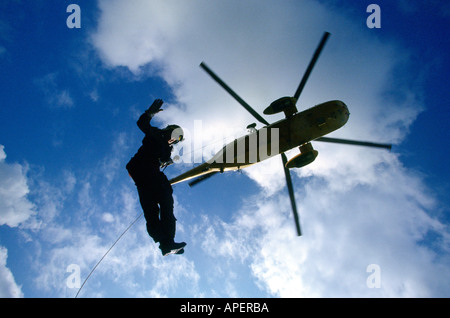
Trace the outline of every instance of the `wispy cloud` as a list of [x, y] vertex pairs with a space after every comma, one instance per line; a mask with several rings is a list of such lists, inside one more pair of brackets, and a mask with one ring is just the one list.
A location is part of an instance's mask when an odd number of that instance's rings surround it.
[[46, 102], [50, 108], [59, 109], [66, 109], [74, 107], [74, 101], [71, 94], [67, 88], [61, 88], [58, 82], [58, 72], [53, 72], [55, 73], [50, 73], [42, 77], [35, 80], [34, 82], [44, 95]]
[[3, 145], [0, 145], [0, 225], [7, 225], [11, 227], [17, 227], [35, 214], [35, 208], [32, 202], [31, 203], [27, 196], [30, 191], [27, 181], [26, 174], [27, 168], [17, 163], [6, 163], [6, 153]]
[[7, 250], [4, 246], [0, 246], [0, 298], [13, 298], [24, 297], [20, 286], [15, 282], [15, 278], [10, 270], [6, 265], [7, 261]]
[[[29, 189], [26, 173], [27, 168], [17, 163], [6, 163], [6, 153], [3, 145], [0, 145], [0, 226], [8, 226], [12, 228], [23, 226], [31, 218], [36, 214], [36, 206], [28, 199]], [[8, 251], [6, 247], [0, 246], [0, 297], [22, 297], [23, 293], [20, 286], [16, 283], [13, 273], [7, 266], [7, 257]]]

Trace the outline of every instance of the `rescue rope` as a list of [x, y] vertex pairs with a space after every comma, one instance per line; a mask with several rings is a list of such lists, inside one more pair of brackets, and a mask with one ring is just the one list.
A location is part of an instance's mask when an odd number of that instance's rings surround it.
[[97, 263], [86, 278], [83, 283], [80, 287], [76, 295], [75, 294], [75, 298], [77, 298], [80, 292], [87, 281], [98, 266], [112, 249], [116, 244], [125, 234], [138, 220], [142, 217], [143, 213], [141, 213], [125, 230], [117, 239], [102, 257]]

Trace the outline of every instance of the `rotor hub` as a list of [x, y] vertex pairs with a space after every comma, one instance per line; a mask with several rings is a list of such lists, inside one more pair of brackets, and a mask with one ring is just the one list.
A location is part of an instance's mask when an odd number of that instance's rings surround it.
[[269, 115], [275, 114], [283, 111], [285, 113], [286, 117], [290, 116], [297, 112], [296, 103], [296, 99], [293, 97], [283, 97], [278, 99], [273, 102], [264, 110], [264, 114]]

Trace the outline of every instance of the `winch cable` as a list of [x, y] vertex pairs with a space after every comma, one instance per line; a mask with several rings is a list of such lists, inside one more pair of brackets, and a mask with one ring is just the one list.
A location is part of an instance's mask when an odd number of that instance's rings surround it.
[[80, 292], [85, 284], [92, 274], [103, 260], [112, 249], [117, 243], [133, 225], [142, 217], [143, 213], [141, 213], [125, 230], [117, 239], [97, 263], [86, 278], [83, 283], [80, 287], [76, 295], [75, 294], [75, 298], [77, 298]]

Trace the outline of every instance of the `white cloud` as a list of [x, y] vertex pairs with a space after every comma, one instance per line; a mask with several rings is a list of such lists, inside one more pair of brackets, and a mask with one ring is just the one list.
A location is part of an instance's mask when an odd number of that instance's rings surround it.
[[[105, 63], [111, 67], [124, 66], [136, 74], [157, 73], [172, 87], [176, 100], [159, 115], [165, 122], [176, 122], [192, 131], [195, 120], [202, 119], [205, 140], [226, 127], [244, 127], [255, 120], [196, 66], [203, 60], [260, 113], [271, 102], [281, 96], [293, 94], [323, 31], [330, 31], [332, 35], [300, 99], [300, 108], [310, 107], [326, 100], [339, 99], [345, 101], [351, 112], [349, 123], [333, 135], [345, 138], [400, 143], [407, 135], [409, 127], [423, 108], [421, 95], [413, 79], [404, 79], [401, 83], [395, 79], [402, 67], [408, 67], [408, 53], [392, 43], [382, 42], [359, 25], [322, 4], [310, 1], [295, 2], [225, 1], [212, 3], [208, 1], [115, 1], [99, 1], [101, 12], [98, 29], [92, 36], [92, 41]], [[355, 147], [318, 143], [314, 146], [319, 150], [319, 159], [305, 169], [292, 172], [296, 186], [296, 194], [305, 235], [301, 238], [295, 238], [289, 202], [285, 193], [280, 159], [276, 158], [248, 169], [247, 173], [264, 191], [265, 196], [255, 196], [256, 203], [248, 203], [230, 224], [205, 218], [215, 226], [201, 225], [192, 229], [205, 240], [200, 244], [207, 252], [214, 246], [218, 256], [233, 256], [248, 263], [259, 284], [272, 295], [289, 296], [444, 296], [449, 292], [439, 279], [449, 259], [440, 257], [422, 241], [431, 233], [441, 238], [438, 249], [448, 251], [448, 229], [431, 215], [436, 203], [418, 176], [402, 166], [395, 153]], [[366, 284], [368, 264], [379, 264], [382, 271], [382, 289], [369, 289]], [[282, 118], [275, 115], [270, 121]]]
[[103, 213], [102, 216], [102, 220], [103, 220], [108, 223], [110, 223], [114, 221], [114, 216], [110, 213]]
[[11, 227], [16, 227], [28, 219], [35, 214], [33, 203], [28, 200], [27, 196], [29, 192], [26, 175], [26, 168], [19, 164], [15, 163], [12, 164], [6, 163], [6, 154], [4, 150], [4, 146], [0, 144], [0, 225], [7, 225]]
[[0, 246], [0, 298], [14, 298], [23, 297], [23, 294], [21, 290], [21, 286], [18, 286], [10, 269], [6, 266], [7, 256], [7, 250], [4, 246]]

